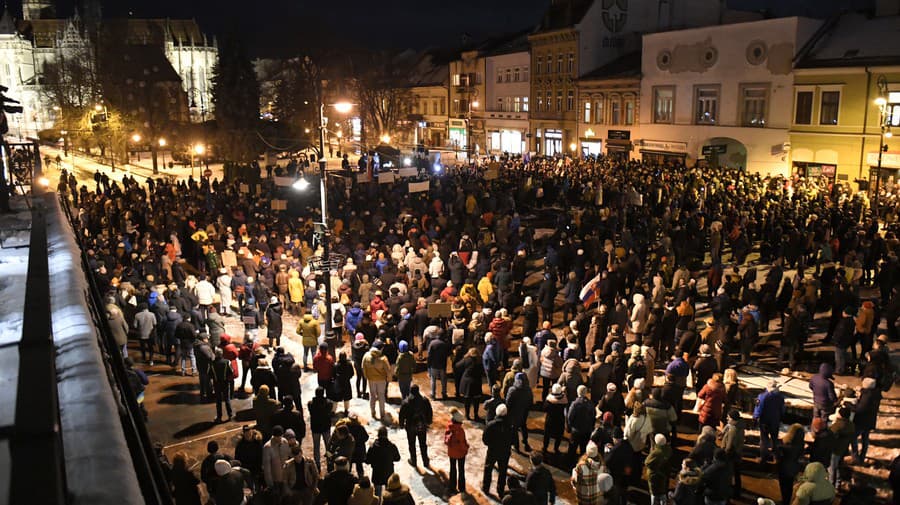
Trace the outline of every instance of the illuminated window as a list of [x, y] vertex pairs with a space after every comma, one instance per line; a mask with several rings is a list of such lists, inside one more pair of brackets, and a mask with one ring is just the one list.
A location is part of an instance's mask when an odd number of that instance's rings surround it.
[[497, 110], [501, 112], [504, 112], [504, 100], [503, 98], [499, 98], [497, 99], [498, 103], [497, 105], [498, 109]]
[[672, 123], [674, 114], [674, 87], [653, 87], [653, 123]]
[[520, 112], [521, 110], [521, 99], [519, 96], [515, 96], [514, 98], [513, 96], [513, 112]]
[[574, 108], [574, 91], [572, 90], [568, 90], [567, 94], [566, 103], [566, 111], [572, 111]]
[[574, 70], [574, 53], [569, 53], [568, 55], [567, 68], [567, 72], [571, 74]]
[[716, 124], [718, 119], [718, 108], [719, 86], [699, 86], [695, 88], [695, 120], [696, 124]]
[[522, 96], [522, 111], [524, 112], [528, 112], [529, 110], [529, 98], [528, 96], [524, 96], [523, 98]]
[[887, 97], [888, 101], [887, 107], [888, 117], [887, 119], [889, 124], [893, 127], [900, 127], [900, 91], [895, 92], [889, 92]]
[[756, 127], [765, 127], [767, 120], [767, 111], [769, 88], [769, 84], [747, 84], [740, 87], [741, 122], [743, 126]]
[[583, 104], [584, 105], [583, 110], [583, 122], [586, 123], [590, 123], [592, 118], [591, 113], [591, 103], [592, 102], [588, 101]]

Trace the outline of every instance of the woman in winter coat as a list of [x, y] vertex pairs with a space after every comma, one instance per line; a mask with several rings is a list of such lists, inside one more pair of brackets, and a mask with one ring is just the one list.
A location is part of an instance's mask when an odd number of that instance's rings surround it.
[[[851, 451], [858, 465], [863, 463], [865, 459], [869, 444], [869, 434], [871, 430], [875, 429], [877, 416], [879, 410], [882, 397], [882, 392], [877, 386], [877, 380], [871, 377], [867, 377], [862, 380], [862, 387], [855, 408], [855, 415], [853, 420], [853, 424], [855, 428], [855, 435], [851, 444]], [[861, 449], [857, 446], [861, 440]]]
[[632, 298], [634, 304], [630, 313], [630, 330], [635, 336], [636, 342], [641, 342], [645, 331], [650, 312], [650, 308], [646, 303], [644, 295], [639, 293], [635, 293]]
[[698, 392], [699, 410], [698, 418], [700, 426], [710, 426], [714, 428], [718, 426], [722, 418], [724, 405], [727, 397], [721, 374], [716, 373], [708, 380], [706, 385]]
[[782, 498], [781, 505], [790, 505], [793, 489], [794, 482], [797, 475], [801, 470], [801, 461], [804, 451], [805, 444], [804, 439], [805, 431], [803, 425], [796, 423], [789, 427], [776, 452], [776, 464], [780, 490]]
[[677, 482], [673, 497], [675, 505], [704, 505], [704, 500], [701, 487], [701, 474], [700, 469], [694, 461], [690, 458], [685, 458], [682, 462], [682, 467], [677, 477]]
[[465, 492], [466, 488], [465, 479], [465, 461], [469, 448], [463, 423], [463, 413], [454, 407], [450, 409], [451, 419], [447, 426], [444, 436], [444, 441], [447, 447], [447, 452], [450, 462], [450, 466], [448, 488], [448, 495], [452, 496], [458, 492]]
[[309, 368], [307, 359], [311, 360], [315, 353], [318, 345], [318, 339], [320, 332], [320, 328], [319, 321], [315, 319], [311, 313], [307, 312], [299, 322], [296, 333], [301, 336], [301, 343], [304, 347], [303, 358], [303, 367], [305, 371]]
[[552, 386], [550, 393], [544, 401], [545, 421], [544, 426], [543, 451], [547, 452], [550, 440], [554, 439], [554, 452], [559, 453], [559, 448], [561, 443], [564, 438], [566, 409], [569, 403], [562, 385], [557, 383]]
[[532, 296], [525, 296], [522, 312], [523, 319], [522, 334], [525, 337], [533, 337], [537, 331], [539, 315], [538, 312], [537, 307], [533, 302]]
[[277, 381], [273, 371], [266, 358], [259, 358], [256, 369], [252, 373], [251, 380], [250, 380], [254, 395], [257, 395], [262, 385], [266, 385], [269, 389], [271, 393], [276, 391]]
[[178, 452], [174, 457], [172, 462], [171, 481], [174, 488], [173, 495], [179, 505], [200, 505], [201, 501], [198, 486], [200, 481], [187, 466], [186, 461], [186, 454], [183, 452]]
[[455, 364], [454, 373], [459, 373], [461, 377], [459, 394], [464, 397], [466, 419], [472, 419], [469, 414], [474, 406], [474, 420], [478, 422], [478, 407], [483, 394], [482, 388], [484, 372], [482, 362], [476, 347], [472, 347], [460, 361]]
[[640, 402], [636, 402], [633, 407], [632, 414], [626, 420], [624, 428], [624, 432], [625, 438], [629, 443], [635, 453], [639, 453], [643, 451], [647, 444], [648, 436], [653, 433], [652, 423], [646, 414], [645, 408]]
[[527, 355], [527, 360], [522, 360], [523, 363], [527, 362], [528, 364], [524, 371], [532, 388], [538, 385], [538, 377], [540, 366], [540, 362], [536, 348], [531, 342], [530, 337], [525, 336], [522, 340], [520, 347], [520, 359], [522, 359], [523, 354]]
[[399, 475], [394, 472], [388, 479], [385, 488], [385, 492], [381, 495], [382, 501], [382, 505], [415, 505], [415, 501], [413, 498], [407, 485], [401, 483]]
[[367, 391], [367, 380], [363, 372], [362, 362], [365, 355], [369, 350], [369, 344], [362, 332], [356, 334], [351, 349], [352, 360], [356, 371], [356, 390], [358, 398], [364, 398], [368, 396]]
[[335, 385], [337, 392], [337, 401], [343, 401], [344, 407], [344, 415], [348, 415], [349, 402], [352, 398], [352, 390], [351, 381], [354, 374], [354, 368], [349, 361], [345, 352], [341, 351], [338, 355], [338, 361], [334, 369]]
[[803, 474], [803, 481], [796, 489], [794, 495], [793, 504], [798, 505], [824, 505], [831, 504], [835, 497], [835, 489], [831, 482], [827, 481], [825, 467], [820, 463], [815, 462], [807, 464]]
[[387, 427], [383, 426], [378, 429], [378, 434], [376, 439], [368, 450], [366, 456], [366, 463], [372, 467], [372, 482], [375, 486], [376, 490], [376, 494], [381, 494], [381, 487], [387, 483], [389, 478], [394, 472], [394, 463], [400, 461], [400, 456], [398, 448], [388, 438]]
[[581, 372], [581, 365], [578, 359], [570, 358], [563, 363], [562, 372], [557, 382], [562, 385], [565, 389], [567, 397], [570, 401], [574, 401], [577, 397], [577, 388], [585, 382]]

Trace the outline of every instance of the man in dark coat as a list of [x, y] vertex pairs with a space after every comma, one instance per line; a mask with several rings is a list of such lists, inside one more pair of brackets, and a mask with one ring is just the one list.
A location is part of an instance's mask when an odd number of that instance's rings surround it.
[[306, 434], [306, 424], [301, 414], [293, 410], [294, 406], [294, 399], [289, 395], [282, 397], [282, 408], [272, 416], [272, 426], [278, 425], [282, 426], [285, 431], [292, 429], [298, 441], [301, 444]]
[[209, 341], [207, 334], [201, 333], [199, 339], [194, 342], [194, 353], [196, 361], [199, 378], [201, 400], [210, 400], [213, 398], [211, 378], [211, 365], [215, 359], [215, 355]]
[[542, 321], [549, 321], [552, 323], [553, 310], [557, 291], [556, 282], [551, 274], [545, 272], [537, 294], [538, 302], [541, 307], [541, 315]]
[[394, 472], [394, 463], [400, 461], [400, 456], [398, 448], [388, 438], [388, 432], [387, 427], [383, 426], [379, 428], [376, 439], [366, 453], [366, 463], [372, 467], [372, 482], [376, 490], [376, 494], [380, 495], [382, 487], [386, 484], [388, 479]]
[[497, 406], [494, 419], [489, 422], [485, 428], [482, 439], [487, 448], [484, 466], [482, 486], [482, 491], [488, 496], [491, 482], [493, 469], [496, 463], [498, 471], [497, 496], [501, 498], [504, 494], [508, 466], [512, 447], [516, 435], [507, 418], [508, 411], [506, 405], [502, 404]]
[[532, 467], [526, 478], [526, 488], [536, 497], [538, 505], [553, 505], [556, 500], [556, 489], [555, 482], [551, 473], [543, 464], [543, 456], [540, 452], [536, 452], [531, 455], [530, 459]]
[[216, 409], [217, 415], [215, 420], [216, 424], [222, 422], [222, 404], [225, 404], [227, 415], [228, 416], [226, 420], [230, 420], [232, 416], [232, 409], [230, 401], [233, 388], [234, 378], [233, 370], [230, 361], [223, 357], [223, 352], [221, 348], [215, 348], [215, 359], [212, 364], [213, 386], [216, 402]]
[[[508, 418], [514, 429], [521, 432], [525, 452], [530, 452], [531, 449], [528, 442], [527, 417], [533, 403], [533, 394], [527, 382], [527, 378], [523, 372], [519, 372], [515, 374], [514, 383], [510, 388], [506, 396], [506, 403], [508, 411]], [[518, 437], [517, 436], [515, 442], [516, 452], [522, 452], [519, 450]]]
[[428, 343], [427, 367], [431, 383], [431, 397], [436, 400], [436, 390], [437, 380], [441, 380], [442, 390], [442, 399], [447, 400], [447, 377], [446, 370], [451, 348], [450, 347], [443, 332], [441, 332], [439, 336]]
[[330, 505], [346, 505], [353, 492], [354, 485], [357, 483], [358, 479], [350, 473], [350, 462], [345, 456], [340, 456], [335, 459], [335, 469], [327, 474], [318, 484], [321, 503], [326, 503]]
[[270, 346], [279, 347], [283, 328], [282, 318], [283, 309], [278, 297], [272, 296], [265, 312], [267, 331], [267, 338]]
[[782, 418], [786, 410], [784, 397], [780, 391], [780, 385], [773, 379], [767, 386], [766, 390], [757, 397], [757, 405], [754, 410], [753, 417], [758, 424], [760, 432], [760, 461], [769, 460], [770, 450], [777, 451], [778, 443], [778, 436]]
[[409, 446], [410, 456], [409, 462], [413, 467], [417, 467], [416, 440], [418, 440], [424, 466], [428, 468], [430, 464], [427, 448], [427, 432], [433, 418], [433, 412], [430, 402], [420, 394], [419, 385], [413, 384], [410, 389], [410, 394], [404, 399], [399, 412], [399, 426], [406, 429]]
[[235, 447], [235, 459], [241, 462], [241, 466], [249, 470], [254, 478], [258, 481], [262, 478], [262, 455], [263, 447], [262, 434], [258, 431], [253, 429], [248, 425], [244, 425], [242, 431], [242, 436]]
[[569, 446], [569, 459], [573, 465], [576, 458], [576, 452], [579, 450], [584, 453], [591, 434], [593, 432], [595, 421], [594, 405], [587, 397], [588, 391], [586, 386], [580, 385], [577, 389], [577, 398], [569, 407], [566, 419], [568, 428], [571, 435], [571, 440]]
[[834, 386], [833, 367], [827, 363], [822, 363], [819, 369], [819, 373], [812, 376], [809, 381], [809, 387], [813, 394], [814, 408], [813, 417], [827, 420], [829, 415], [834, 413], [837, 397]]

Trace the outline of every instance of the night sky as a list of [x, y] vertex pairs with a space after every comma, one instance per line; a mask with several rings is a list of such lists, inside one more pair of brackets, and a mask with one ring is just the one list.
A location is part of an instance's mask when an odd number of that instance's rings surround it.
[[[247, 42], [254, 56], [291, 56], [306, 47], [331, 48], [371, 47], [378, 48], [420, 48], [458, 45], [463, 33], [477, 40], [490, 36], [521, 30], [536, 25], [550, 0], [373, 0], [245, 0], [57, 0], [59, 15], [70, 15], [76, 2], [100, 1], [106, 16], [196, 18], [204, 31], [215, 34], [238, 30]], [[752, 10], [767, 10], [777, 15], [804, 15], [820, 17], [841, 8], [859, 8], [875, 0], [727, 0], [731, 7]], [[20, 13], [20, 0], [0, 0], [0, 4], [11, 2], [13, 12]]]

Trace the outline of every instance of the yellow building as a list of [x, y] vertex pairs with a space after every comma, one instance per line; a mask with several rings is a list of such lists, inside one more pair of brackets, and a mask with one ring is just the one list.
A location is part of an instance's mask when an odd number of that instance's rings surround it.
[[794, 96], [790, 135], [790, 157], [793, 172], [803, 176], [825, 176], [854, 190], [865, 190], [870, 184], [874, 187], [879, 159], [879, 146], [884, 146], [881, 153], [882, 185], [896, 182], [900, 163], [900, 140], [893, 138], [891, 127], [900, 132], [900, 33], [897, 29], [900, 23], [896, 8], [873, 17], [850, 12], [826, 23], [798, 55], [794, 75]]

